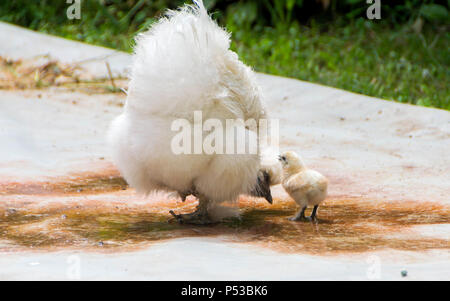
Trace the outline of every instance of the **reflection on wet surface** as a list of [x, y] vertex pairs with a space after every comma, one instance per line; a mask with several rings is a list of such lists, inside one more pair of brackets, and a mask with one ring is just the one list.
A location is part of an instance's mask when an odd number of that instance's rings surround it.
[[[211, 226], [200, 226], [180, 225], [173, 221], [168, 211], [172, 208], [178, 212], [192, 212], [196, 204], [195, 199], [189, 199], [185, 203], [175, 200], [154, 200], [150, 196], [148, 202], [126, 202], [135, 195], [133, 191], [124, 191], [126, 184], [120, 177], [109, 176], [105, 178], [100, 177], [94, 181], [92, 176], [87, 180], [70, 182], [67, 187], [57, 183], [50, 184], [44, 189], [36, 188], [43, 185], [33, 184], [35, 188], [20, 190], [24, 187], [31, 187], [24, 184], [9, 187], [1, 186], [0, 195], [12, 197], [17, 201], [4, 202], [0, 209], [0, 251], [27, 250], [42, 250], [66, 248], [120, 251], [144, 246], [156, 241], [189, 236], [221, 236], [230, 241], [252, 243], [282, 251], [316, 254], [333, 254], [343, 252], [361, 252], [385, 249], [411, 250], [450, 249], [449, 239], [420, 236], [409, 228], [416, 225], [445, 224], [450, 223], [450, 207], [441, 204], [407, 201], [393, 201], [389, 202], [336, 199], [328, 199], [319, 209], [319, 224], [290, 222], [286, 219], [293, 215], [297, 209], [294, 203], [289, 200], [274, 199], [274, 205], [268, 205], [265, 201], [242, 197], [237, 205], [242, 211], [241, 218], [232, 218]], [[54, 199], [49, 203], [43, 206], [20, 201], [21, 197], [36, 193], [45, 203], [46, 197]], [[74, 200], [61, 202], [53, 200], [59, 196], [66, 197], [77, 192], [88, 197], [73, 196]], [[108, 201], [101, 200], [108, 196]]]

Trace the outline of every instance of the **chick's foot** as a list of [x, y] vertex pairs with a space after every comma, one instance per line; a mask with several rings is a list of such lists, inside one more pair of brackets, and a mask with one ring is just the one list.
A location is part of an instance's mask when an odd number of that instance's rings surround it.
[[315, 216], [307, 217], [305, 215], [306, 206], [305, 206], [293, 217], [289, 218], [290, 221], [303, 222], [310, 222], [315, 220]]
[[302, 222], [310, 222], [315, 220], [310, 217], [305, 217], [307, 216], [300, 217], [296, 215], [296, 216], [289, 218], [287, 219], [291, 221]]

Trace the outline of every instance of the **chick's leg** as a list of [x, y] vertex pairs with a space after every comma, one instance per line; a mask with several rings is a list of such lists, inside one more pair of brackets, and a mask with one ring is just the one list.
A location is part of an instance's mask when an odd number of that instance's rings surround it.
[[186, 214], [176, 214], [171, 210], [169, 211], [179, 223], [193, 224], [202, 225], [210, 224], [214, 222], [211, 218], [208, 212], [208, 205], [209, 201], [204, 199], [205, 198], [199, 198], [199, 204], [194, 212]]
[[289, 218], [289, 220], [294, 221], [310, 221], [310, 219], [309, 217], [305, 217], [305, 211], [307, 207], [308, 206], [305, 206], [299, 210], [297, 214], [293, 217]]
[[312, 221], [316, 221], [317, 220], [316, 216], [318, 207], [318, 205], [315, 205], [314, 207], [311, 215], [310, 218]]

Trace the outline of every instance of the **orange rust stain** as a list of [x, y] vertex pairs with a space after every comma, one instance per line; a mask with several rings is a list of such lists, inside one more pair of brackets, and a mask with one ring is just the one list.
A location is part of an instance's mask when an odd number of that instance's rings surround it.
[[[415, 225], [434, 224], [450, 224], [450, 207], [435, 203], [427, 202], [400, 201], [380, 202], [376, 201], [342, 200], [331, 199], [326, 201], [319, 209], [319, 220], [318, 224], [290, 222], [286, 218], [293, 215], [297, 209], [293, 203], [280, 202], [273, 207], [269, 207], [264, 204], [262, 207], [248, 208], [242, 216], [243, 220], [247, 219], [247, 224], [254, 224], [249, 228], [257, 237], [256, 242], [260, 245], [269, 245], [281, 251], [294, 252], [305, 252], [315, 254], [332, 254], [338, 252], [363, 252], [389, 248], [403, 250], [450, 249], [450, 241], [445, 239], [422, 237], [416, 233], [412, 235], [410, 228]], [[260, 223], [255, 222], [259, 219]]]
[[58, 178], [52, 181], [40, 182], [27, 182], [23, 183], [19, 182], [14, 182], [0, 183], [0, 195], [47, 195], [70, 194], [88, 194], [109, 192], [113, 191], [126, 189], [128, 185], [124, 179], [119, 174], [117, 170], [112, 169], [100, 172], [85, 174], [75, 174], [65, 177]]
[[173, 208], [180, 212], [189, 212], [195, 209], [196, 201], [191, 198], [184, 203], [175, 200], [159, 201], [158, 205], [127, 203], [123, 201], [87, 201], [79, 200], [75, 203], [59, 203], [55, 202], [39, 207], [24, 205], [18, 209], [6, 208], [0, 209], [0, 243], [0, 251], [25, 250], [30, 248], [34, 250], [75, 249], [91, 249], [101, 251], [123, 251], [145, 246], [152, 242], [182, 237], [226, 236], [229, 241], [252, 243], [286, 252], [318, 254], [354, 253], [385, 249], [411, 250], [450, 249], [450, 243], [448, 239], [421, 236], [410, 231], [411, 226], [430, 224], [450, 224], [450, 207], [441, 204], [409, 201], [393, 201], [389, 202], [328, 199], [319, 210], [319, 220], [317, 224], [292, 222], [287, 220], [297, 209], [292, 201], [275, 199], [273, 206], [253, 198], [242, 197], [237, 204], [242, 211], [241, 218], [231, 218], [211, 226], [202, 226], [180, 225], [172, 220], [168, 211]]
[[[133, 249], [153, 242], [182, 237], [226, 236], [229, 241], [252, 243], [286, 252], [318, 254], [333, 254], [345, 252], [362, 252], [385, 249], [411, 250], [450, 249], [449, 239], [421, 236], [410, 229], [414, 225], [450, 224], [450, 207], [439, 203], [404, 201], [364, 201], [356, 199], [330, 198], [319, 209], [319, 220], [318, 224], [290, 222], [287, 218], [293, 215], [297, 209], [293, 201], [275, 199], [273, 206], [259, 199], [241, 197], [237, 205], [241, 211], [241, 218], [231, 218], [211, 226], [200, 226], [180, 225], [172, 220], [169, 211], [188, 212], [195, 210], [196, 200], [191, 197], [185, 202], [150, 196], [148, 202], [133, 202], [133, 191], [116, 192], [127, 188], [127, 184], [113, 167], [99, 172], [86, 174], [74, 174], [48, 182], [0, 183], [0, 196], [8, 196], [8, 201], [0, 202], [0, 251], [28, 250], [51, 250], [65, 248], [119, 251]], [[59, 202], [59, 196], [70, 196], [69, 201]], [[105, 201], [104, 196], [112, 197]], [[54, 199], [58, 201], [45, 202]]]

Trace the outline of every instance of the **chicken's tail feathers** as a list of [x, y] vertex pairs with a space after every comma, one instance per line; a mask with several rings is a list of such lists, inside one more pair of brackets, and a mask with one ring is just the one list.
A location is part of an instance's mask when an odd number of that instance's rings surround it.
[[170, 17], [178, 12], [188, 12], [200, 17], [208, 17], [208, 13], [207, 10], [204, 5], [202, 0], [193, 0], [193, 5], [187, 4], [175, 10], [168, 9], [165, 13], [166, 16], [170, 18]]
[[163, 116], [177, 112], [200, 110], [212, 94], [218, 94], [217, 90], [221, 79], [220, 69], [223, 64], [223, 59], [227, 57], [230, 44], [230, 35], [210, 18], [201, 0], [195, 0], [193, 5], [186, 5], [179, 9], [167, 11], [166, 16], [153, 24], [149, 30], [137, 36], [130, 76], [129, 93], [127, 105], [139, 112], [155, 114]]
[[207, 16], [207, 11], [204, 5], [202, 0], [193, 0], [194, 3], [197, 7], [200, 14], [204, 16]]

